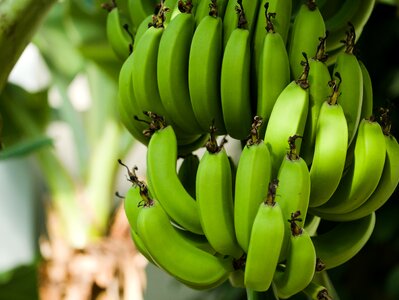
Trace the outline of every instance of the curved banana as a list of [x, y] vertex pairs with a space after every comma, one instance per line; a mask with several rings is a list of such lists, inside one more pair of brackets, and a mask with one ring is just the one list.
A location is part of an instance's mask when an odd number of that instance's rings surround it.
[[344, 1], [339, 10], [339, 11], [334, 14], [330, 17], [325, 20], [326, 28], [330, 33], [331, 36], [327, 47], [327, 51], [332, 51], [341, 48], [342, 46], [341, 40], [345, 37], [346, 32], [348, 23], [352, 23], [355, 29], [358, 38], [362, 32], [365, 25], [370, 17], [375, 5], [376, 1], [374, 0], [352, 0], [350, 1]]
[[225, 134], [226, 132], [222, 113], [220, 89], [220, 73], [223, 53], [222, 44], [222, 20], [219, 15], [219, 7], [211, 6], [210, 15], [203, 18], [197, 27], [193, 35], [189, 57], [188, 68], [188, 81], [191, 104], [196, 118], [203, 131], [208, 131], [212, 123], [218, 128], [219, 134]]
[[326, 219], [336, 221], [349, 221], [362, 218], [377, 210], [385, 204], [391, 196], [398, 185], [399, 181], [399, 145], [396, 138], [389, 134], [385, 135], [386, 155], [383, 171], [377, 187], [368, 199], [361, 206], [354, 210], [347, 213], [339, 214], [320, 213], [321, 216]]
[[228, 277], [229, 273], [233, 270], [231, 259], [218, 257], [198, 248], [192, 243], [183, 238], [176, 230], [171, 223], [167, 214], [161, 205], [155, 199], [146, 204], [140, 211], [137, 222], [138, 234], [157, 265], [180, 281], [188, 285], [198, 289], [206, 289], [217, 286], [224, 282]]
[[316, 263], [316, 251], [310, 236], [308, 232], [297, 224], [295, 223], [300, 215], [299, 213], [292, 213], [290, 221], [291, 228], [289, 249], [287, 255], [284, 272], [277, 270], [274, 275], [273, 282], [276, 288], [279, 298], [286, 299], [301, 291], [307, 287], [311, 282], [315, 273]]
[[264, 200], [268, 190], [268, 185], [271, 179], [271, 162], [269, 150], [263, 140], [259, 138], [259, 128], [262, 124], [262, 120], [256, 116], [252, 125], [251, 136], [241, 154], [238, 163], [235, 184], [234, 209], [234, 224], [237, 240], [241, 248], [247, 253], [250, 239], [252, 226], [260, 204]]
[[323, 37], [319, 37], [320, 42], [317, 48], [316, 55], [309, 60], [309, 68], [310, 68], [308, 77], [309, 85], [309, 110], [304, 132], [303, 139], [304, 143], [302, 144], [301, 153], [302, 158], [310, 165], [312, 161], [315, 143], [316, 130], [321, 106], [329, 97], [331, 93], [329, 85], [331, 78], [328, 68], [325, 62], [328, 57], [325, 52], [327, 34]]
[[331, 230], [313, 237], [312, 240], [316, 250], [316, 255], [325, 265], [325, 270], [327, 270], [344, 264], [358, 253], [368, 241], [373, 231], [375, 224], [375, 214], [374, 212], [369, 215], [360, 219], [352, 221], [339, 223], [333, 228]]
[[199, 158], [196, 154], [191, 153], [184, 157], [183, 156], [183, 161], [178, 171], [178, 176], [182, 184], [191, 197], [195, 198], [196, 196], [195, 188], [196, 176], [199, 163]]
[[134, 27], [138, 28], [140, 24], [147, 16], [154, 13], [159, 2], [158, 0], [129, 0], [128, 3], [129, 14], [132, 21]]
[[237, 258], [241, 256], [243, 252], [238, 245], [234, 229], [233, 194], [231, 169], [229, 160], [226, 152], [223, 146], [224, 140], [218, 146], [215, 135], [215, 128], [211, 128], [211, 136], [206, 146], [207, 150], [203, 155], [200, 160], [197, 172], [196, 183], [196, 197], [198, 210], [202, 227], [205, 235], [212, 247], [219, 253]]
[[250, 40], [252, 37], [253, 31], [255, 30], [257, 17], [258, 13], [259, 7], [261, 0], [228, 0], [223, 19], [223, 44], [224, 48], [225, 48], [232, 32], [238, 27], [236, 26], [241, 24], [240, 17], [238, 11], [244, 11], [244, 18], [246, 21], [246, 27], [249, 31]]
[[191, 104], [188, 83], [188, 61], [190, 48], [195, 26], [195, 19], [191, 12], [190, 6], [183, 3], [180, 5], [181, 13], [171, 20], [163, 33], [159, 43], [157, 65], [157, 80], [159, 93], [162, 104], [166, 111], [166, 113], [181, 130], [190, 134], [197, 134], [202, 132], [196, 120]]
[[147, 145], [150, 139], [144, 135], [143, 132], [146, 129], [147, 125], [134, 119], [134, 116], [138, 116], [139, 118], [143, 118], [144, 116], [141, 109], [138, 105], [135, 97], [134, 96], [132, 81], [132, 74], [134, 69], [133, 60], [133, 52], [125, 61], [122, 66], [120, 70], [119, 78], [118, 83], [118, 94], [117, 109], [119, 118], [122, 123], [132, 135], [136, 139], [143, 144]]
[[285, 221], [282, 210], [278, 202], [275, 202], [276, 190], [279, 181], [273, 180], [270, 184], [268, 194], [265, 200], [259, 206], [252, 228], [249, 246], [245, 266], [244, 281], [246, 288], [256, 291], [265, 291], [270, 288], [277, 265], [284, 236], [285, 226]]
[[[264, 141], [268, 147], [272, 158], [272, 178], [277, 176], [278, 170], [287, 152], [287, 141], [289, 137], [296, 135], [302, 136], [305, 126], [308, 112], [309, 98], [308, 83], [307, 79], [308, 71], [308, 66], [305, 65], [304, 71], [300, 79], [293, 81], [287, 85], [278, 97], [273, 107], [267, 126], [265, 134]], [[299, 139], [296, 145], [297, 152], [299, 153], [301, 142]]]
[[312, 213], [320, 216], [325, 213], [332, 214], [341, 214], [350, 212], [361, 206], [371, 195], [377, 187], [383, 171], [386, 154], [386, 142], [381, 127], [378, 123], [369, 120], [363, 119], [360, 124], [356, 140], [354, 151], [354, 160], [347, 173], [342, 178], [336, 190], [328, 202], [321, 206], [312, 209]]
[[134, 95], [141, 110], [142, 111], [150, 111], [166, 117], [168, 119], [165, 108], [163, 106], [159, 93], [157, 81], [157, 62], [159, 45], [164, 29], [162, 21], [163, 10], [161, 7], [159, 15], [153, 15], [154, 23], [143, 34], [133, 52], [133, 64], [134, 72], [132, 72], [132, 76]]
[[305, 222], [303, 228], [307, 231], [310, 236], [314, 236], [316, 233], [318, 228], [321, 221], [321, 218], [317, 216], [310, 214], [308, 214], [308, 215]]
[[373, 92], [372, 81], [369, 73], [367, 69], [367, 68], [363, 62], [359, 60], [359, 65], [362, 73], [363, 83], [363, 96], [361, 114], [361, 119], [366, 118], [370, 118], [373, 114]]
[[[276, 201], [280, 206], [283, 212], [284, 220], [290, 220], [292, 212], [300, 212], [302, 218], [296, 220], [299, 227], [303, 227], [305, 222], [308, 208], [310, 189], [311, 185], [309, 171], [305, 162], [302, 158], [297, 155], [295, 145], [295, 141], [299, 136], [293, 136], [289, 138], [290, 151], [285, 156], [279, 169], [277, 177], [279, 183], [276, 194]], [[285, 222], [285, 235], [283, 245], [281, 249], [281, 259], [284, 259], [288, 251], [290, 238], [290, 227], [288, 222]]]
[[137, 29], [135, 36], [133, 48], [135, 50], [141, 39], [141, 38], [147, 30], [152, 22], [153, 18], [153, 16], [154, 15], [150, 14], [141, 22]]
[[236, 13], [241, 15], [240, 20], [242, 20], [236, 29], [232, 31], [224, 51], [221, 70], [221, 100], [224, 123], [228, 134], [233, 138], [241, 140], [246, 138], [252, 122], [250, 82], [250, 61], [251, 57], [250, 40], [250, 33], [246, 26], [245, 19], [245, 15], [241, 4]]
[[[264, 39], [260, 54], [258, 71], [257, 76], [257, 96], [256, 115], [262, 117], [266, 125], [275, 103], [278, 97], [290, 81], [290, 69], [288, 56], [284, 42], [281, 36], [274, 28], [274, 21], [278, 18], [277, 13], [275, 19], [271, 20], [273, 14], [267, 12], [267, 7], [266, 10], [266, 14], [267, 24], [266, 29], [267, 33]], [[261, 130], [262, 137], [265, 134], [266, 126], [265, 125]]]
[[326, 29], [324, 21], [315, 1], [313, 0], [307, 0], [307, 2], [301, 5], [298, 12], [295, 17], [291, 30], [290, 39], [288, 47], [288, 53], [290, 61], [291, 72], [292, 78], [298, 78], [302, 72], [302, 53], [306, 53], [310, 57], [314, 57], [319, 41], [319, 37], [323, 37], [325, 35]]
[[112, 49], [118, 58], [123, 62], [130, 54], [133, 41], [133, 36], [129, 36], [128, 32], [124, 28], [124, 23], [126, 24], [127, 20], [123, 21], [119, 11], [118, 7], [115, 6], [108, 11], [106, 23], [106, 31], [107, 39]]
[[308, 285], [307, 287], [303, 289], [303, 293], [304, 293], [312, 300], [332, 300], [332, 299], [328, 292], [327, 288], [320, 284], [312, 280]]
[[[265, 37], [269, 31], [277, 33], [281, 36], [284, 46], [284, 52], [280, 46], [277, 46], [279, 50], [273, 51], [273, 55], [280, 56], [280, 52], [288, 60], [288, 55], [285, 46], [287, 38], [291, 15], [292, 3], [291, 1], [283, 0], [274, 0], [270, 1], [266, 0], [261, 0], [259, 7], [259, 11], [257, 14], [256, 26], [254, 32], [252, 40], [252, 61], [251, 61], [253, 72], [253, 78], [252, 83], [255, 89], [259, 89], [260, 84], [258, 84], [259, 79], [259, 71], [264, 68], [259, 66], [264, 48], [264, 43]], [[284, 72], [286, 69], [284, 61], [281, 68]], [[289, 67], [289, 61], [287, 63], [289, 72], [290, 72]], [[270, 18], [274, 18], [272, 23]], [[266, 30], [268, 26], [270, 30]]]
[[336, 79], [338, 73], [341, 79], [340, 90], [340, 102], [347, 119], [348, 129], [348, 136], [349, 140], [348, 145], [350, 145], [354, 138], [360, 121], [363, 97], [363, 81], [362, 72], [357, 59], [355, 55], [353, 54], [355, 38], [355, 34], [353, 26], [350, 27], [347, 33], [347, 37], [345, 41], [346, 49], [338, 55], [333, 69], [333, 73]]
[[156, 198], [161, 204], [172, 220], [187, 230], [199, 234], [203, 234], [198, 212], [197, 203], [185, 189], [178, 177], [176, 170], [177, 154], [177, 140], [173, 129], [170, 125], [157, 130], [152, 134], [147, 151], [147, 176], [150, 188]]
[[333, 92], [330, 98], [322, 104], [319, 114], [315, 140], [315, 146], [313, 158], [310, 170], [310, 174], [311, 184], [309, 206], [314, 207], [320, 206], [326, 203], [331, 197], [339, 185], [344, 170], [348, 143], [348, 132], [346, 119], [342, 108], [337, 101], [339, 94], [339, 83], [332, 80]]

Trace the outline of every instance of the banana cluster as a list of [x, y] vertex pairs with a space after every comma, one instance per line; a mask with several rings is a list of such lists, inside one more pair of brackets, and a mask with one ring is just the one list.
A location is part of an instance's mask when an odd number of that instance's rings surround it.
[[[399, 182], [399, 144], [390, 132], [389, 109], [373, 107], [372, 83], [366, 67], [354, 54], [356, 40], [372, 11], [375, 0], [337, 1], [335, 6], [325, 1], [305, 1], [300, 5], [290, 0], [167, 0], [163, 1], [121, 0], [109, 6], [107, 32], [111, 46], [123, 63], [120, 71], [118, 108], [121, 121], [133, 136], [147, 147], [147, 184], [125, 165], [132, 185], [125, 198], [125, 209], [132, 231], [132, 238], [141, 252], [153, 263], [190, 287], [198, 289], [214, 288], [229, 279], [232, 285], [255, 291], [274, 290], [280, 298], [288, 298], [301, 291], [318, 299], [328, 299], [327, 291], [314, 280], [320, 271], [336, 267], [346, 262], [359, 252], [371, 236], [375, 223], [375, 213], [391, 196]], [[230, 139], [240, 140], [243, 146], [238, 162], [233, 161], [223, 145]], [[329, 231], [318, 231], [320, 220], [335, 222]], [[195, 151], [201, 148], [206, 151], [200, 158]], [[179, 158], [185, 158], [178, 170], [177, 163]]]

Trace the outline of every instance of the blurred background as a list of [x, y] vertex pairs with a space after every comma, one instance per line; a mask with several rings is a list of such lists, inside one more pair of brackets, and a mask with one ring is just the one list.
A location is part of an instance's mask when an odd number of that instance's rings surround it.
[[[121, 205], [122, 201], [114, 192], [124, 196], [130, 185], [126, 178], [126, 170], [117, 164], [118, 157], [131, 167], [137, 164], [139, 177], [145, 177], [145, 147], [134, 140], [119, 122], [116, 111], [118, 72], [122, 63], [116, 58], [106, 40], [105, 27], [106, 13], [99, 0], [63, 0], [52, 5], [12, 72], [0, 95], [1, 130], [0, 175], [0, 300], [45, 299], [143, 299], [147, 300], [164, 299], [188, 300], [195, 299], [246, 299], [244, 289], [232, 289], [228, 282], [214, 290], [202, 292], [189, 289], [146, 261], [137, 251], [130, 239], [129, 230]], [[377, 224], [371, 239], [359, 254], [346, 264], [328, 272], [340, 299], [399, 299], [399, 195], [397, 191], [384, 207], [377, 211]], [[399, 138], [399, 58], [397, 49], [399, 44], [399, 4], [394, 1], [381, 1], [377, 5], [358, 42], [359, 57], [367, 67], [371, 75], [375, 102], [391, 109], [394, 135]]]

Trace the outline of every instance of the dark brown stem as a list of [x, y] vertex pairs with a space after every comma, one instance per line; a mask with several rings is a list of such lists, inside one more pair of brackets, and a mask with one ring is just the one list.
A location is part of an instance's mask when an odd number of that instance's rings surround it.
[[326, 37], [319, 37], [319, 41], [320, 41], [317, 48], [316, 54], [314, 58], [315, 60], [323, 62], [326, 62], [328, 58], [328, 55], [325, 50], [326, 50], [326, 41], [328, 37], [329, 34], [327, 30], [325, 36]]
[[334, 74], [337, 79], [333, 80], [332, 80], [328, 83], [329, 85], [332, 89], [332, 93], [327, 100], [329, 105], [336, 105], [338, 102], [338, 98], [340, 95], [339, 89], [341, 82], [341, 77], [339, 73], [337, 72]]
[[193, 5], [191, 0], [184, 1], [180, 0], [178, 2], [178, 8], [181, 13], [191, 13], [192, 11]]
[[299, 138], [303, 138], [303, 137], [296, 134], [294, 135], [289, 137], [288, 139], [289, 149], [290, 149], [287, 155], [290, 160], [297, 160], [299, 159], [299, 155], [297, 153], [296, 144], [295, 144], [297, 139]]
[[348, 22], [348, 26], [349, 28], [346, 32], [346, 39], [341, 41], [345, 46], [345, 52], [349, 54], [354, 54], [355, 48], [356, 36], [355, 29], [352, 23]]
[[265, 204], [270, 206], [274, 206], [276, 202], [275, 201], [276, 193], [279, 181], [277, 180], [279, 179], [273, 179], [269, 184], [268, 188], [268, 192], [267, 196], [264, 201]]
[[157, 114], [153, 112], [147, 111], [142, 112], [148, 117], [149, 117], [150, 121], [144, 120], [135, 115], [134, 118], [137, 121], [142, 122], [148, 125], [150, 127], [143, 131], [143, 135], [147, 137], [151, 137], [153, 133], [154, 133], [159, 130], [165, 128], [167, 125], [164, 117]]
[[290, 222], [291, 234], [294, 236], [298, 236], [302, 234], [303, 230], [297, 223], [302, 221], [302, 219], [300, 217], [301, 213], [298, 209], [298, 211], [291, 213], [291, 219], [288, 220], [289, 224]]
[[314, 11], [317, 7], [316, 1], [314, 0], [308, 0], [306, 4], [308, 8], [310, 11]]
[[263, 119], [259, 116], [255, 116], [252, 124], [251, 127], [250, 135], [247, 141], [247, 144], [245, 145], [250, 146], [259, 144], [263, 141], [262, 140], [259, 135], [259, 130], [263, 123]]
[[205, 145], [207, 151], [214, 154], [219, 152], [223, 149], [224, 145], [227, 141], [226, 137], [224, 137], [218, 145], [216, 131], [217, 133], [217, 128], [212, 124], [210, 127], [210, 135], [209, 139]]
[[154, 13], [154, 14], [152, 17], [152, 23], [151, 21], [148, 25], [149, 27], [162, 28], [164, 27], [164, 23], [166, 19], [166, 12], [169, 12], [170, 10], [169, 8], [165, 6], [164, 1], [162, 0], [156, 7]]
[[237, 4], [238, 4], [235, 8], [238, 15], [238, 23], [237, 27], [243, 29], [247, 29], [248, 27], [248, 23], [246, 18], [244, 9], [242, 4], [242, 0], [237, 0]]
[[299, 78], [295, 82], [299, 85], [304, 89], [305, 89], [309, 88], [309, 84], [308, 80], [309, 70], [310, 70], [308, 58], [306, 53], [304, 51], [302, 54], [305, 59], [305, 61], [301, 61], [301, 65], [303, 66], [303, 71]]
[[209, 4], [210, 12], [209, 10], [209, 15], [216, 18], [218, 15], [218, 11], [217, 0], [211, 0], [211, 3]]

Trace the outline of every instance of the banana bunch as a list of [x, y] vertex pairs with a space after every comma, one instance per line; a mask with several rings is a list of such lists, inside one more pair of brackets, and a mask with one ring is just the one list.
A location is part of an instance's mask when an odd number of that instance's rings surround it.
[[[111, 46], [123, 63], [119, 77], [119, 95], [117, 101], [120, 120], [136, 140], [147, 146], [147, 166], [146, 183], [126, 166], [131, 187], [124, 200], [132, 237], [138, 248], [151, 262], [188, 286], [197, 289], [211, 289], [228, 280], [235, 287], [246, 287], [249, 293], [271, 290], [280, 298], [286, 299], [302, 291], [312, 299], [329, 299], [326, 288], [316, 280], [320, 273], [345, 263], [360, 251], [372, 234], [378, 209], [391, 197], [399, 182], [399, 144], [391, 132], [390, 109], [373, 107], [372, 81], [366, 67], [355, 55], [356, 41], [371, 13], [375, 0], [305, 1], [301, 3], [289, 0], [194, 0], [179, 1], [115, 0], [108, 7], [107, 32]], [[236, 161], [223, 145], [230, 140], [239, 140], [243, 148]], [[319, 230], [319, 223], [332, 222], [329, 231]]]

